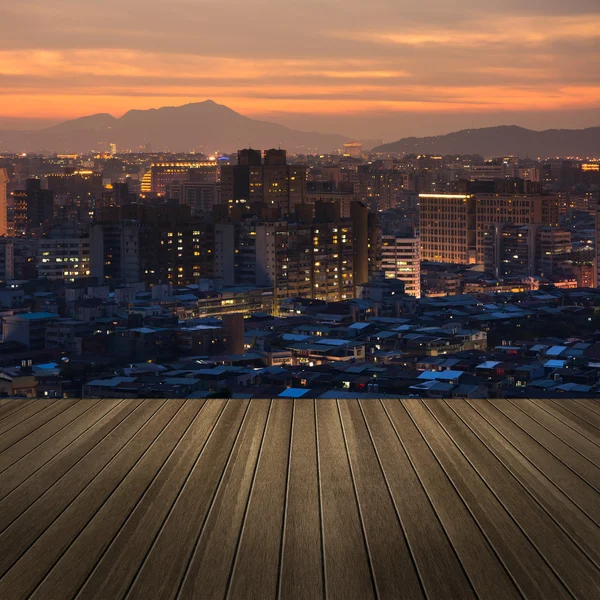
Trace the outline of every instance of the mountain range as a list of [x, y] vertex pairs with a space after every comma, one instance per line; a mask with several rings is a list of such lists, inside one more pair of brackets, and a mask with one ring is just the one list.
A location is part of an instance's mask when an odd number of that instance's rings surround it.
[[[342, 135], [300, 131], [277, 124], [246, 117], [225, 106], [208, 100], [176, 107], [129, 111], [119, 118], [106, 113], [87, 116], [35, 130], [0, 129], [0, 152], [71, 153], [105, 152], [113, 142], [120, 151], [146, 150], [180, 152], [196, 151], [211, 154], [217, 152], [233, 152], [243, 147], [266, 148], [279, 146], [295, 153], [328, 153], [340, 148], [349, 138]], [[600, 156], [600, 126], [578, 130], [559, 129], [536, 131], [516, 126], [500, 126], [478, 129], [469, 129], [443, 135], [428, 137], [411, 137], [375, 147], [373, 151], [381, 153], [469, 154], [477, 154], [487, 157], [510, 155], [525, 157], [580, 156]], [[373, 147], [373, 142], [364, 141], [365, 148]]]
[[600, 156], [600, 127], [593, 127], [579, 130], [561, 129], [553, 129], [542, 131], [536, 131], [516, 126], [499, 126], [477, 129], [468, 129], [443, 135], [419, 138], [411, 137], [375, 147], [372, 152], [409, 154], [420, 153], [448, 155], [461, 154], [478, 154], [485, 157], [514, 156], [537, 158], [574, 156], [585, 157]]
[[267, 148], [280, 146], [290, 151], [299, 153], [332, 152], [349, 139], [340, 135], [298, 131], [281, 125], [253, 119], [242, 115], [225, 106], [208, 100], [181, 106], [146, 110], [131, 110], [119, 118], [106, 114], [97, 114], [68, 121], [36, 131], [0, 130], [0, 151], [9, 152], [79, 153], [108, 151], [110, 143], [116, 144], [118, 149], [133, 151], [143, 148], [150, 148], [154, 151], [186, 152], [192, 150], [211, 154], [217, 151], [232, 152], [244, 147]]

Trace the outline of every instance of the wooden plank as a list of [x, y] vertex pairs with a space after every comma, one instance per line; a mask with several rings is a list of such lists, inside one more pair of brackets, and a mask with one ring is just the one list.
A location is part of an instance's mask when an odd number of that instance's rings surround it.
[[424, 404], [436, 418], [445, 431], [498, 500], [552, 569], [573, 595], [585, 598], [593, 597], [600, 589], [600, 571], [597, 566], [581, 549], [541, 508], [540, 504], [530, 495], [523, 492], [523, 488], [518, 481], [458, 417], [445, 402], [424, 400]]
[[15, 444], [26, 437], [40, 429], [45, 430], [52, 429], [52, 420], [73, 405], [82, 401], [74, 400], [57, 400], [48, 404], [41, 410], [36, 411], [30, 416], [13, 427], [4, 432], [0, 438], [0, 454]]
[[372, 574], [356, 499], [339, 416], [335, 402], [317, 402], [317, 435], [323, 527], [323, 542], [326, 595], [328, 599], [366, 599], [375, 597]]
[[[532, 463], [469, 404], [465, 402], [449, 402], [448, 405], [489, 450], [504, 466], [522, 486], [561, 528], [597, 566], [600, 565], [600, 547], [598, 543], [600, 532], [596, 523], [572, 502], [567, 495], [544, 474], [557, 461], [550, 456], [550, 464], [536, 466]], [[597, 494], [596, 502], [600, 507], [600, 495]]]
[[404, 400], [402, 402], [438, 460], [480, 527], [485, 533], [497, 554], [526, 598], [571, 598], [570, 594], [495, 496], [488, 488], [432, 415], [420, 400]]
[[528, 415], [506, 400], [490, 400], [490, 403], [504, 414], [530, 437], [529, 445], [533, 440], [545, 448], [572, 470], [597, 491], [600, 491], [600, 469], [566, 443], [551, 433]]
[[[169, 403], [177, 403], [182, 407], [169, 422], [152, 443], [148, 449], [122, 482], [108, 498], [66, 551], [30, 597], [31, 600], [58, 600], [64, 598], [74, 598], [90, 573], [110, 543], [126, 521], [142, 497], [161, 472], [177, 448], [184, 447], [180, 443], [204, 404], [204, 401], [191, 402], [170, 399]], [[114, 598], [119, 596], [100, 594], [96, 591], [96, 597]], [[136, 549], [132, 549], [133, 558], [141, 559]], [[197, 453], [197, 446], [192, 450]]]
[[249, 411], [222, 478], [193, 552], [178, 595], [181, 598], [222, 598], [226, 594], [244, 516], [247, 510], [250, 490], [255, 477], [255, 470], [263, 442], [272, 402], [271, 400], [252, 400]]
[[249, 409], [249, 400], [230, 400], [227, 405], [224, 412], [191, 474], [177, 498], [145, 557], [127, 594], [128, 598], [172, 598], [176, 595], [195, 543], [200, 533], [224, 469], [231, 454], [243, 423]]
[[57, 549], [70, 543], [69, 533], [93, 506], [101, 505], [153, 440], [157, 433], [164, 425], [164, 419], [172, 416], [170, 410], [159, 411], [164, 401], [142, 401], [140, 409], [128, 417], [73, 469], [60, 479], [25, 512], [0, 534], [0, 545], [4, 551], [0, 556], [0, 573], [4, 574], [0, 582], [0, 597], [14, 585], [31, 592], [31, 583], [45, 574], [40, 568], [45, 563], [38, 563], [38, 554], [26, 552], [46, 530], [59, 519], [65, 528], [58, 533], [54, 542]]
[[600, 431], [600, 415], [598, 414], [587, 406], [580, 403], [574, 399], [568, 399], [562, 400], [554, 401], [570, 412], [576, 414], [581, 419], [588, 423], [596, 429]]
[[566, 408], [565, 403], [558, 401], [547, 399], [536, 399], [531, 402], [552, 415], [556, 418], [560, 420], [579, 434], [589, 440], [596, 445], [600, 444], [600, 430], [588, 422]]
[[[427, 581], [425, 577], [419, 578], [412, 549], [407, 542], [406, 529], [409, 525], [408, 520], [401, 512], [393, 501], [377, 455], [375, 451], [357, 400], [338, 400], [337, 402], [355, 490], [373, 572], [374, 582], [378, 598], [424, 598], [421, 582], [421, 578], [427, 592], [439, 591], [444, 588], [450, 595], [453, 583], [457, 581], [450, 573], [448, 586], [437, 587], [435, 579]], [[465, 579], [460, 589], [464, 598], [474, 598], [474, 593]], [[436, 540], [431, 539], [430, 544], [435, 546]]]
[[491, 401], [475, 400], [468, 400], [469, 404], [484, 418], [524, 456], [541, 471], [574, 503], [598, 525], [600, 525], [600, 505], [598, 505], [598, 492], [580, 477], [554, 454], [540, 444], [506, 415], [494, 406]]
[[9, 418], [18, 411], [19, 411], [32, 404], [40, 401], [40, 399], [0, 399], [0, 422], [4, 421], [4, 420]]
[[[87, 579], [76, 594], [76, 598], [120, 598], [124, 596], [159, 530], [202, 454], [225, 407], [225, 400], [209, 400], [196, 417], [189, 430], [181, 439], [177, 447], [161, 469], [157, 476], [97, 563]], [[190, 403], [195, 408], [200, 408], [201, 401]], [[85, 562], [89, 560], [86, 553]], [[82, 544], [82, 552], [86, 546]]]
[[260, 600], [277, 597], [279, 570], [288, 469], [293, 401], [286, 399], [278, 399], [273, 402], [252, 488], [250, 494], [248, 507], [242, 526], [240, 539], [235, 558], [227, 597], [245, 600]]
[[283, 534], [279, 596], [283, 600], [313, 600], [324, 596], [320, 508], [317, 456], [314, 400], [300, 400], [294, 400], [293, 428], [290, 443], [291, 452], [290, 456], [288, 488], [284, 530]]
[[[402, 525], [424, 589], [428, 597], [440, 597], [445, 594], [453, 598], [463, 598], [476, 597], [462, 565], [406, 453], [382, 405], [378, 402], [362, 401], [358, 407], [366, 425], [369, 439], [360, 439], [356, 445], [356, 452], [360, 454], [372, 444], [394, 502], [395, 508]], [[430, 558], [435, 554], [436, 560]]]
[[[0, 502], [0, 514], [4, 513], [2, 506], [8, 504], [15, 504], [26, 507], [53, 483], [76, 461], [76, 456], [81, 456], [92, 447], [87, 443], [90, 437], [94, 439], [92, 434], [99, 429], [105, 418], [122, 400], [106, 400], [93, 406], [73, 423], [26, 455], [0, 474], [0, 499], [4, 499], [33, 474], [37, 474], [36, 483], [31, 482], [25, 489], [31, 501], [27, 502], [22, 498], [18, 500], [13, 496], [6, 502]], [[116, 417], [113, 417], [114, 427], [123, 418], [116, 410]], [[48, 468], [39, 473], [38, 471], [48, 464], [52, 467], [56, 465], [61, 466], [54, 469]], [[104, 437], [105, 433], [96, 438], [96, 442]], [[34, 495], [37, 488], [38, 494]]]
[[600, 416], [600, 401], [596, 399], [588, 399], [579, 398], [571, 400], [572, 401], [585, 407], [596, 414]]
[[[59, 414], [49, 419], [46, 424], [42, 425], [29, 435], [17, 442], [0, 454], [0, 473], [4, 471], [19, 460], [27, 456], [34, 450], [46, 441], [54, 436], [65, 428], [70, 426], [75, 420], [92, 407], [82, 401], [76, 401], [75, 405], [71, 405]], [[52, 410], [50, 407], [47, 413], [49, 417]]]
[[[382, 418], [374, 419], [378, 414], [369, 400], [361, 403], [376, 442], [381, 448], [380, 457], [391, 463], [389, 469], [397, 477], [410, 477], [406, 473], [413, 469], [427, 497], [419, 503], [420, 510], [425, 511], [427, 502], [430, 502], [477, 594], [480, 598], [516, 600], [521, 596], [513, 580], [475, 520], [451, 481], [399, 400], [382, 400], [388, 424]], [[427, 568], [448, 570], [454, 562], [453, 558], [443, 546], [435, 551], [435, 560]], [[402, 452], [393, 452], [392, 434], [398, 438], [409, 461], [409, 465], [403, 462], [397, 465], [392, 460], [402, 460]], [[409, 481], [400, 480], [397, 484], [399, 494], [410, 493], [418, 494], [418, 487], [408, 487]], [[425, 553], [431, 533], [419, 540]], [[420, 518], [417, 524], [424, 528], [436, 527], [434, 523], [422, 523]], [[431, 572], [426, 577], [436, 577]], [[387, 426], [392, 425], [393, 431]]]
[[7, 411], [4, 415], [0, 417], [0, 434], [3, 434], [7, 431], [15, 427], [25, 420], [29, 418], [33, 415], [46, 408], [55, 401], [29, 400], [18, 404], [16, 403], [12, 406], [7, 407]]
[[563, 422], [530, 401], [510, 401], [518, 408], [562, 441], [570, 446], [576, 451], [595, 465], [600, 465], [600, 447], [579, 434]]

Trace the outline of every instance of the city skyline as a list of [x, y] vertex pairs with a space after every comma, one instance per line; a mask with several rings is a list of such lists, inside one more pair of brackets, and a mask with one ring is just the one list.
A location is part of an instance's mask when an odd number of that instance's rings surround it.
[[286, 5], [244, 4], [236, 0], [210, 4], [182, 0], [168, 3], [130, 1], [78, 4], [65, 0], [46, 5], [33, 0], [0, 9], [0, 73], [3, 83], [0, 99], [0, 126], [22, 128], [103, 111], [118, 116], [131, 109], [145, 109], [211, 99], [251, 117], [272, 120], [295, 128], [390, 140], [409, 135], [431, 135], [468, 127], [510, 124], [533, 128], [595, 126], [600, 122], [599, 44], [600, 12], [594, 2], [505, 4], [500, 8], [484, 8], [464, 0], [450, 10], [438, 3], [425, 13], [404, 2], [393, 4], [383, 0], [367, 5], [357, 2], [302, 5], [302, 10]]

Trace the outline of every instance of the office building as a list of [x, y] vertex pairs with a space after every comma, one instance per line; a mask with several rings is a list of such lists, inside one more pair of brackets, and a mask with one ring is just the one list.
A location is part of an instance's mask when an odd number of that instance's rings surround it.
[[220, 204], [220, 184], [214, 182], [192, 181], [175, 181], [166, 186], [166, 197], [176, 201], [180, 204], [189, 206], [193, 216], [205, 215], [211, 213], [214, 205]]
[[476, 238], [477, 260], [480, 264], [484, 262], [484, 241], [485, 235], [493, 225], [501, 223], [508, 223], [516, 225], [535, 225], [558, 226], [559, 222], [559, 202], [557, 196], [526, 195], [489, 194], [476, 194], [476, 225], [477, 233]]
[[420, 267], [420, 240], [418, 236], [392, 235], [382, 235], [381, 262], [381, 268], [384, 273], [386, 279], [397, 279], [403, 281], [406, 294], [419, 298], [421, 297]]
[[219, 179], [219, 165], [217, 161], [201, 161], [197, 162], [161, 162], [153, 163], [143, 176], [141, 184], [141, 194], [166, 195], [167, 187], [175, 181], [200, 180], [207, 182], [217, 182]]
[[420, 202], [419, 206], [420, 222], [421, 259], [426, 261], [443, 262], [458, 264], [474, 264], [477, 258], [476, 249], [476, 198], [470, 194], [427, 194], [419, 194]]

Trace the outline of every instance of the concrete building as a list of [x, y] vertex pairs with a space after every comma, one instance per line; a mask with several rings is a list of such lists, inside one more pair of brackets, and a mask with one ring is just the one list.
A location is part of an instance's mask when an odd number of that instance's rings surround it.
[[402, 236], [386, 235], [382, 237], [381, 267], [385, 274], [386, 279], [398, 279], [404, 282], [406, 294], [419, 298], [421, 297], [420, 267], [420, 238], [416, 236]]
[[9, 178], [7, 170], [3, 168], [0, 168], [0, 236], [8, 236], [8, 218], [7, 211], [8, 193], [7, 186], [9, 182]]
[[211, 213], [214, 205], [219, 204], [221, 200], [220, 189], [220, 185], [215, 182], [191, 181], [176, 181], [166, 186], [166, 196], [171, 199], [176, 200], [180, 204], [189, 206], [193, 216], [197, 216]]
[[13, 207], [14, 231], [16, 235], [22, 235], [32, 233], [40, 230], [42, 226], [53, 218], [54, 210], [54, 195], [52, 191], [47, 189], [42, 189], [40, 179], [27, 179], [25, 189], [14, 190], [12, 193], [13, 199]]
[[476, 194], [476, 237], [477, 263], [482, 264], [484, 260], [484, 238], [487, 231], [494, 225], [500, 223], [508, 223], [516, 225], [535, 225], [558, 226], [559, 222], [559, 204], [557, 196], [486, 194]]
[[18, 342], [23, 344], [31, 350], [43, 349], [45, 346], [45, 338], [46, 330], [49, 324], [54, 322], [59, 318], [58, 314], [46, 312], [36, 312], [16, 315], [11, 315], [3, 317], [2, 329], [3, 337], [3, 342]]
[[274, 210], [278, 217], [285, 216], [293, 213], [295, 205], [304, 203], [306, 199], [306, 189], [307, 167], [300, 165], [291, 165], [287, 163], [286, 151], [273, 149], [265, 151], [263, 163], [260, 150], [245, 149], [238, 152], [238, 165], [223, 165], [221, 172], [221, 202], [231, 207], [241, 204], [243, 209], [255, 203], [262, 204], [265, 208]]
[[474, 264], [477, 258], [476, 251], [476, 198], [470, 194], [427, 194], [419, 194], [420, 202], [419, 208], [420, 220], [421, 260], [443, 262], [458, 264]]
[[570, 231], [558, 228], [535, 225], [518, 225], [507, 223], [500, 223], [490, 227], [484, 239], [484, 267], [486, 272], [497, 278], [504, 277], [528, 277], [539, 276], [548, 277], [554, 274], [565, 254], [571, 251]]
[[140, 281], [142, 273], [140, 251], [140, 236], [141, 226], [139, 222], [130, 220], [115, 222], [99, 222], [91, 224], [89, 241], [90, 249], [90, 274], [101, 282], [110, 279], [116, 279], [131, 283]]
[[72, 228], [56, 228], [48, 236], [39, 239], [37, 251], [38, 255], [37, 261], [38, 277], [71, 282], [81, 278], [89, 277], [91, 273], [90, 266], [90, 241], [88, 237], [78, 236]]
[[217, 161], [200, 161], [198, 162], [161, 162], [153, 163], [143, 176], [141, 184], [141, 193], [145, 194], [166, 195], [167, 187], [175, 181], [183, 181], [195, 178], [208, 182], [217, 182], [219, 179], [219, 165]]

